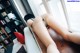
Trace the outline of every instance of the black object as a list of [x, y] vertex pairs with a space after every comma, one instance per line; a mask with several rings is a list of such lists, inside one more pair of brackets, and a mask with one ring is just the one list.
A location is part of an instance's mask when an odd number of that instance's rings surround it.
[[7, 46], [4, 53], [12, 53], [13, 48], [13, 44], [11, 42], [11, 44]]
[[18, 51], [17, 53], [27, 53], [24, 48], [23, 45]]
[[24, 18], [25, 22], [26, 21], [29, 19], [34, 18], [36, 17], [32, 14], [27, 14]]
[[33, 13], [27, 0], [21, 0], [22, 3], [25, 10], [28, 14], [33, 14]]

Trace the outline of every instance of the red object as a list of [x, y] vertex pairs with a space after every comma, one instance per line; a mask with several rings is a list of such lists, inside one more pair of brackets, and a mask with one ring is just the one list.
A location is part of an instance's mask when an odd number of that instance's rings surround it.
[[22, 34], [18, 32], [14, 32], [15, 35], [18, 40], [22, 45], [23, 43], [24, 45], [25, 41], [23, 34]]

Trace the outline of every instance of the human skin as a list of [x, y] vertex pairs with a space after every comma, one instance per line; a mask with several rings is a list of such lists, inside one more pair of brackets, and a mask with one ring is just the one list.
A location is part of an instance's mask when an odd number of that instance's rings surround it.
[[[37, 17], [33, 20], [35, 21], [29, 20], [27, 22], [30, 27], [32, 24], [32, 28], [35, 33], [36, 33], [39, 38], [47, 48], [47, 53], [60, 53], [57, 48], [56, 44], [55, 43], [52, 39], [43, 21], [42, 18], [43, 17], [44, 20], [49, 27], [50, 27], [63, 37], [65, 40], [74, 42], [75, 43], [80, 44], [80, 34], [74, 33], [70, 33], [67, 29], [63, 28], [62, 29], [62, 25], [61, 27], [58, 23], [56, 23], [53, 16], [49, 14], [47, 14], [43, 15], [42, 17]], [[54, 34], [53, 33], [53, 35], [54, 35]]]
[[49, 14], [45, 14], [43, 19], [46, 21], [47, 25], [48, 25], [59, 34], [66, 40], [69, 41], [73, 42], [77, 44], [80, 44], [80, 34], [78, 33], [77, 33], [73, 32], [75, 33], [71, 32], [73, 33], [70, 32], [66, 29], [57, 23], [55, 21], [53, 16]]
[[59, 50], [58, 50], [56, 45], [55, 42], [54, 42], [49, 34], [47, 29], [44, 23], [45, 22], [43, 22], [41, 17], [38, 17], [37, 19], [36, 17], [33, 23], [33, 25], [31, 22], [33, 21], [30, 20], [27, 21], [28, 25], [30, 26], [32, 24], [32, 27], [33, 31], [36, 33], [39, 38], [47, 48], [47, 53], [59, 53]]

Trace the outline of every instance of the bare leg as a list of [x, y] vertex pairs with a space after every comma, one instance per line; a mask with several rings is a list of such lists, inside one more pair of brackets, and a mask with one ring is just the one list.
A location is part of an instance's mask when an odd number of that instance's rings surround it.
[[[33, 26], [33, 29], [35, 33], [36, 33], [39, 38], [47, 48], [47, 53], [59, 53], [59, 52], [55, 43], [50, 36], [47, 29], [44, 24], [41, 17], [37, 17], [39, 18], [35, 18], [35, 19], [32, 26]], [[29, 24], [29, 21], [28, 22]]]
[[59, 23], [56, 23], [53, 16], [48, 14], [45, 14], [44, 17], [44, 19], [49, 26], [62, 36], [65, 40], [74, 42], [75, 43], [80, 44], [80, 34], [72, 33], [71, 33], [67, 30], [59, 25], [57, 24]]

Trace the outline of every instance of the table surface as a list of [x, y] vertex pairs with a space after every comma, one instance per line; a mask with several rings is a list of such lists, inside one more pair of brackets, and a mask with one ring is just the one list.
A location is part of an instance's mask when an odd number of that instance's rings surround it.
[[[61, 52], [59, 53], [80, 53], [80, 50], [79, 52], [80, 48], [79, 50], [80, 46], [80, 45], [77, 45], [73, 43], [65, 41], [66, 40], [60, 39], [59, 37], [55, 40], [54, 40], [57, 46], [59, 51]], [[41, 48], [43, 53], [48, 53], [46, 52], [47, 50], [47, 49], [37, 36], [36, 37]], [[52, 38], [54, 38], [53, 36]]]

